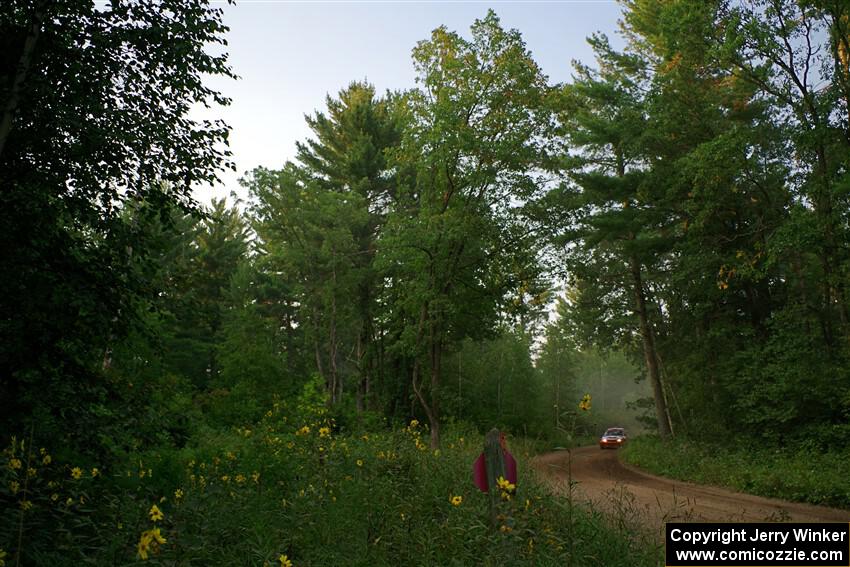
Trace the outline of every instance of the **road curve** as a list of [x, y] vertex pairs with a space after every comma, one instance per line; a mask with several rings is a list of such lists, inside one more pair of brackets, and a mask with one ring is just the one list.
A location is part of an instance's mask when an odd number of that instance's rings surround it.
[[734, 492], [717, 487], [692, 484], [651, 475], [620, 463], [616, 450], [601, 450], [595, 446], [546, 453], [532, 458], [532, 465], [542, 477], [563, 494], [567, 490], [571, 476], [573, 483], [573, 497], [587, 502], [620, 520], [639, 523], [662, 534], [664, 523], [672, 521], [734, 521], [738, 522], [781, 521], [812, 522], [850, 522], [850, 511], [772, 499]]

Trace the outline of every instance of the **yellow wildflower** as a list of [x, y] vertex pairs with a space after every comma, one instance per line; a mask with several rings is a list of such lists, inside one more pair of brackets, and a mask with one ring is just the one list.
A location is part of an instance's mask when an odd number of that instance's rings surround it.
[[152, 522], [156, 522], [163, 519], [164, 516], [162, 512], [155, 503], [150, 509], [149, 514]]
[[583, 411], [587, 411], [591, 409], [591, 394], [586, 393], [580, 402], [578, 407]]
[[413, 419], [410, 423], [410, 427], [415, 429], [419, 425], [419, 421], [417, 419]]
[[257, 483], [259, 482], [260, 474], [258, 471], [254, 471], [251, 475], [253, 482]]
[[17, 494], [18, 490], [19, 492], [20, 485], [18, 481], [11, 481], [10, 484], [10, 489], [13, 495]]
[[25, 499], [20, 502], [20, 506], [21, 510], [26, 511], [32, 508], [32, 502], [26, 499]]
[[175, 490], [174, 494], [175, 500], [179, 501], [183, 497], [184, 493], [182, 489], [179, 488]]
[[149, 551], [157, 551], [159, 545], [164, 543], [167, 541], [161, 534], [159, 528], [153, 528], [142, 533], [137, 548], [138, 554], [142, 560], [146, 560], [148, 556]]
[[220, 477], [223, 482], [229, 482], [230, 480], [230, 476], [228, 475], [224, 475]]
[[58, 501], [59, 496], [57, 493], [53, 493], [50, 498], [54, 502]]
[[356, 463], [358, 467], [362, 467], [363, 465], [363, 461], [360, 459], [359, 458], [356, 462]]
[[23, 466], [20, 460], [16, 458], [12, 458], [9, 462], [9, 466], [13, 469], [19, 469]]
[[52, 462], [52, 458], [49, 454], [45, 454], [42, 459], [42, 464], [44, 465], [48, 465]]
[[4, 567], [5, 565], [5, 557], [7, 556], [7, 552], [1, 548], [0, 549], [0, 567]]
[[304, 426], [297, 431], [296, 430], [296, 435], [302, 436], [310, 433], [310, 427], [306, 425], [304, 425]]
[[71, 471], [71, 476], [76, 480], [80, 479], [82, 476], [82, 470], [78, 467], [74, 467]]
[[450, 499], [451, 504], [454, 506], [459, 506], [462, 502], [462, 496], [458, 495], [456, 496], [452, 496]]
[[161, 544], [166, 543], [167, 540], [161, 535], [160, 528], [156, 527], [147, 531], [152, 541], [156, 542], [157, 544]]
[[330, 435], [330, 428], [328, 427], [321, 427], [319, 430], [319, 436], [322, 437], [329, 437]]
[[503, 477], [501, 475], [497, 480], [497, 486], [503, 491], [511, 493], [511, 492], [515, 491], [516, 487], [515, 484], [511, 483]]
[[281, 554], [278, 559], [281, 567], [293, 567], [293, 565], [291, 561], [286, 554]]
[[95, 478], [99, 476], [100, 474], [99, 468], [95, 467], [91, 469], [91, 474], [92, 478]]
[[235, 481], [240, 484], [244, 483], [246, 479], [244, 475], [241, 474], [237, 474], [235, 478]]
[[137, 546], [137, 552], [139, 556], [142, 560], [148, 560], [148, 553], [150, 546], [150, 540], [143, 535], [140, 540]]

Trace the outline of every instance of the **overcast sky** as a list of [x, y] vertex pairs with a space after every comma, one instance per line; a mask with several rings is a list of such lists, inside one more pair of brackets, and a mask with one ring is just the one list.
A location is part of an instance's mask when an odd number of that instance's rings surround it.
[[553, 83], [570, 79], [571, 60], [592, 61], [592, 54], [584, 38], [599, 30], [612, 38], [614, 46], [622, 44], [616, 36], [621, 9], [615, 0], [483, 1], [452, 2], [448, 1], [362, 1], [352, 2], [256, 0], [237, 0], [237, 5], [223, 5], [225, 22], [230, 28], [228, 43], [229, 61], [239, 81], [212, 79], [209, 85], [233, 99], [231, 107], [213, 110], [213, 116], [223, 118], [232, 127], [230, 143], [238, 173], [224, 175], [222, 186], [195, 192], [201, 202], [230, 195], [232, 190], [244, 197], [237, 180], [244, 172], [260, 165], [275, 169], [294, 156], [295, 142], [310, 136], [303, 116], [323, 107], [326, 94], [334, 95], [351, 81], [365, 79], [376, 86], [378, 93], [415, 86], [411, 50], [419, 40], [427, 39], [434, 28], [443, 25], [468, 37], [471, 22], [484, 16], [489, 8], [495, 9], [504, 27], [518, 29], [539, 65]]

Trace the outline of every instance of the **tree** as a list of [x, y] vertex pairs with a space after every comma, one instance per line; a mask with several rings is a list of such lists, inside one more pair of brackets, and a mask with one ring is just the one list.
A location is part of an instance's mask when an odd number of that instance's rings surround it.
[[266, 261], [275, 264], [279, 273], [296, 281], [301, 321], [307, 327], [314, 354], [315, 368], [325, 381], [331, 403], [341, 402], [346, 382], [353, 378], [358, 408], [365, 408], [378, 363], [377, 294], [382, 282], [374, 267], [377, 242], [387, 215], [395, 199], [395, 178], [388, 174], [387, 151], [398, 143], [400, 126], [393, 112], [392, 97], [377, 98], [371, 85], [354, 82], [340, 92], [338, 98], [327, 97], [327, 114], [318, 112], [307, 120], [316, 138], [298, 144], [298, 163], [288, 163], [278, 173], [258, 168], [247, 182], [252, 194], [255, 225]]
[[389, 219], [379, 246], [381, 261], [391, 285], [405, 292], [396, 304], [395, 321], [400, 326], [398, 350], [411, 360], [410, 384], [430, 423], [432, 448], [439, 445], [440, 421], [439, 394], [444, 351], [464, 337], [480, 334], [495, 323], [497, 310], [506, 297], [537, 277], [534, 256], [533, 227], [523, 213], [523, 205], [536, 198], [540, 186], [539, 167], [543, 159], [550, 118], [546, 105], [547, 85], [544, 76], [530, 55], [516, 30], [504, 30], [491, 10], [484, 19], [474, 22], [469, 41], [443, 28], [436, 29], [429, 40], [420, 42], [414, 50], [414, 62], [422, 87], [406, 94], [409, 123], [394, 162], [400, 170], [414, 173], [400, 186], [398, 204]]
[[[665, 438], [672, 433], [660, 371], [651, 304], [645, 279], [647, 267], [658, 264], [658, 255], [670, 246], [667, 231], [668, 214], [663, 205], [663, 197], [652, 183], [647, 183], [649, 155], [646, 149], [645, 71], [639, 59], [615, 53], [604, 37], [595, 37], [590, 41], [596, 52], [600, 70], [596, 72], [585, 66], [577, 65], [577, 77], [564, 90], [563, 130], [568, 148], [581, 152], [565, 160], [575, 186], [564, 186], [567, 213], [573, 220], [572, 231], [565, 234], [570, 275], [577, 290], [600, 294], [607, 299], [596, 304], [600, 307], [612, 303], [633, 312], [636, 332], [640, 338], [645, 365], [654, 396], [659, 433]], [[626, 322], [626, 335], [631, 334], [630, 324]], [[592, 281], [595, 290], [584, 286]], [[596, 317], [601, 322], [610, 318]]]
[[[224, 55], [211, 55], [206, 46], [224, 43], [220, 9], [210, 8], [205, 0], [182, 2], [113, 2], [108, 6], [96, 6], [94, 2], [53, 2], [16, 0], [0, 6], [0, 219], [7, 233], [0, 254], [0, 272], [13, 275], [0, 281], [0, 395], [7, 401], [3, 427], [20, 427], [36, 413], [44, 428], [55, 427], [63, 431], [92, 432], [86, 422], [109, 397], [96, 375], [106, 347], [125, 330], [132, 313], [132, 297], [145, 286], [134, 277], [133, 265], [145, 261], [145, 251], [133, 246], [138, 231], [121, 214], [127, 203], [146, 200], [163, 208], [175, 203], [188, 210], [194, 206], [190, 193], [196, 184], [211, 182], [227, 163], [227, 128], [222, 122], [196, 121], [187, 116], [192, 104], [228, 104], [227, 100], [201, 82], [204, 75], [232, 76]], [[73, 401], [78, 419], [70, 430], [60, 408]]]
[[[848, 333], [848, 305], [850, 301], [846, 287], [847, 264], [850, 259], [846, 244], [850, 201], [848, 197], [850, 142], [850, 71], [847, 60], [850, 31], [850, 10], [845, 2], [827, 0], [803, 3], [789, 0], [759, 0], [731, 7], [723, 15], [722, 23], [727, 33], [724, 48], [725, 62], [744, 79], [756, 87], [775, 115], [786, 124], [787, 154], [796, 156], [788, 165], [791, 175], [788, 180], [795, 199], [812, 218], [813, 237], [809, 242], [817, 263], [810, 268], [820, 290], [814, 298], [801, 285], [802, 301], [817, 309], [825, 342], [834, 353], [840, 338]], [[799, 261], [797, 268], [801, 274], [805, 262]], [[803, 231], [809, 228], [802, 223], [797, 229]]]
[[165, 346], [165, 364], [170, 371], [188, 378], [202, 391], [216, 382], [220, 369], [218, 359], [224, 319], [233, 306], [229, 297], [232, 280], [245, 262], [248, 249], [248, 227], [237, 206], [228, 207], [225, 200], [213, 200], [205, 218], [200, 220], [189, 230], [182, 230], [190, 237], [172, 252], [178, 262], [166, 267], [170, 272], [158, 300], [158, 308], [171, 319], [167, 326], [168, 340]]
[[380, 278], [374, 267], [376, 245], [387, 216], [396, 197], [396, 180], [389, 173], [387, 152], [399, 144], [401, 126], [393, 95], [388, 94], [385, 98], [375, 98], [374, 86], [364, 83], [353, 82], [340, 93], [337, 101], [327, 96], [328, 115], [319, 112], [306, 120], [317, 138], [298, 144], [298, 159], [321, 188], [349, 197], [361, 210], [350, 228], [355, 250], [351, 259], [351, 275], [355, 299], [354, 308], [355, 342], [353, 350], [356, 379], [356, 400], [358, 410], [363, 410], [370, 395], [370, 387], [378, 365], [377, 337], [383, 330], [375, 328], [377, 295]]

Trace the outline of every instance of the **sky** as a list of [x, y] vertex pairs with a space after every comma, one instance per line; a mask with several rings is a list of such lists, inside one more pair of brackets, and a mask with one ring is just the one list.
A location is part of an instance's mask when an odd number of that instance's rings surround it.
[[220, 186], [198, 189], [194, 196], [203, 203], [232, 194], [246, 196], [237, 179], [258, 165], [277, 170], [295, 154], [295, 143], [311, 136], [303, 117], [323, 108], [327, 94], [334, 96], [353, 80], [369, 80], [379, 93], [415, 87], [415, 78], [410, 52], [418, 41], [429, 38], [431, 31], [442, 24], [468, 38], [470, 25], [492, 8], [500, 18], [503, 27], [519, 29], [531, 53], [553, 84], [570, 80], [573, 59], [591, 64], [593, 57], [585, 38], [598, 30], [610, 36], [615, 47], [621, 44], [617, 32], [621, 9], [615, 0], [437, 1], [332, 1], [238, 0], [235, 6], [212, 0], [224, 10], [224, 23], [231, 28], [227, 35], [229, 62], [239, 80], [212, 77], [207, 84], [232, 99], [230, 106], [197, 113], [202, 117], [222, 118], [231, 126], [230, 145], [237, 171], [223, 173]]

